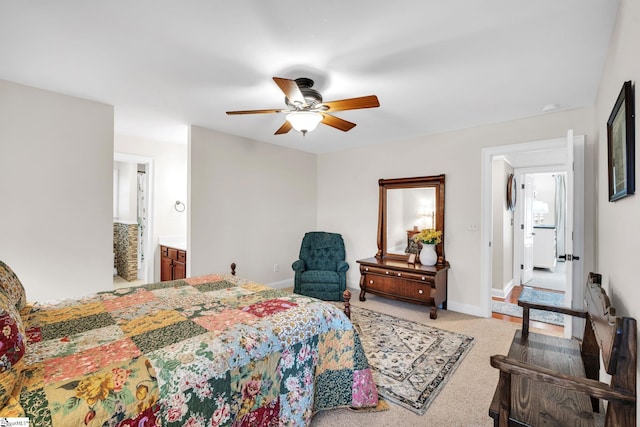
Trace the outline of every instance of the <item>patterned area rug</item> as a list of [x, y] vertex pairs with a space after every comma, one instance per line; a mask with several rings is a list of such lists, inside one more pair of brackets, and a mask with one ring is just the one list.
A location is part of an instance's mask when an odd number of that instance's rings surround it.
[[[535, 302], [549, 305], [564, 306], [564, 294], [555, 292], [550, 292], [528, 287], [524, 287], [519, 299], [524, 301]], [[533, 320], [556, 325], [564, 326], [564, 315], [557, 313], [532, 309], [530, 312], [530, 319]], [[492, 300], [492, 311], [498, 313], [516, 317], [522, 317], [522, 308], [516, 304], [508, 303], [501, 301], [496, 301]]]
[[474, 338], [424, 325], [361, 308], [352, 306], [351, 320], [358, 331], [380, 395], [390, 401], [398, 404], [416, 413], [423, 415], [472, 346]]

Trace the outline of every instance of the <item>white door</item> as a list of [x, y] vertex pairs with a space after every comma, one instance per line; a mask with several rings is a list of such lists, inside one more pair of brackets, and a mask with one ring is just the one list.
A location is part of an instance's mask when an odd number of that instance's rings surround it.
[[573, 239], [574, 217], [574, 173], [573, 166], [574, 162], [573, 143], [573, 131], [569, 130], [567, 134], [567, 161], [566, 184], [566, 217], [565, 240], [565, 255], [567, 264], [566, 271], [566, 289], [569, 290], [572, 288], [573, 278], [573, 270], [572, 266], [573, 256]]
[[[566, 142], [567, 148], [566, 177], [566, 202], [565, 243], [564, 241], [565, 254], [561, 255], [565, 260], [566, 265], [565, 270], [565, 305], [571, 306], [573, 293], [574, 253], [573, 255], [574, 247], [574, 196], [574, 145], [573, 130], [569, 130], [567, 134]], [[565, 337], [570, 337], [572, 330], [570, 316], [565, 316]]]
[[529, 174], [523, 174], [524, 188], [522, 188], [523, 198], [523, 202], [522, 222], [521, 227], [523, 231], [523, 251], [521, 271], [521, 284], [527, 284], [533, 277], [533, 193], [533, 177]]

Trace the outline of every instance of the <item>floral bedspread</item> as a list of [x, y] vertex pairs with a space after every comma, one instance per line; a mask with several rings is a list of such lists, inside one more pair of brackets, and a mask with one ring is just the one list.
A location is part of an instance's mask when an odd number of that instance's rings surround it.
[[123, 289], [51, 305], [35, 304], [25, 320], [28, 338], [25, 372], [19, 401], [32, 425], [45, 426], [87, 425], [92, 426], [243, 426], [308, 425], [314, 413], [320, 410], [345, 406], [360, 407], [375, 406], [378, 400], [377, 391], [358, 336], [346, 316], [335, 306], [303, 296], [274, 289], [229, 275], [213, 275]]

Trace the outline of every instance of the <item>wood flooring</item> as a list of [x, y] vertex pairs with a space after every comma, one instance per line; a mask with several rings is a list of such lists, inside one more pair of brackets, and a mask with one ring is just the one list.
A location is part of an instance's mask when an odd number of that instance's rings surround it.
[[[544, 330], [554, 334], [561, 334], [565, 331], [563, 326], [556, 325], [530, 320], [530, 327]], [[509, 303], [517, 304], [517, 301], [524, 287], [522, 286], [514, 286], [510, 293], [503, 299], [495, 297], [491, 299], [498, 301], [503, 301]], [[501, 320], [522, 324], [522, 318], [518, 317], [510, 316], [498, 313], [492, 312], [492, 317]]]

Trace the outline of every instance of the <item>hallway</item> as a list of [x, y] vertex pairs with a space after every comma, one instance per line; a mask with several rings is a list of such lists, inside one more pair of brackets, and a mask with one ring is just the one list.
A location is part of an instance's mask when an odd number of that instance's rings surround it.
[[[491, 298], [495, 301], [502, 301], [507, 303], [516, 304], [525, 286], [537, 288], [556, 292], [560, 293], [564, 293], [565, 279], [565, 263], [558, 262], [555, 271], [544, 269], [534, 269], [533, 274], [533, 278], [525, 285], [515, 286], [504, 299], [495, 297]], [[564, 332], [564, 327], [547, 323], [531, 320], [529, 325], [533, 328], [537, 328], [554, 335], [562, 336]], [[503, 314], [492, 311], [492, 317], [498, 319], [514, 323], [522, 324], [522, 318]]]

